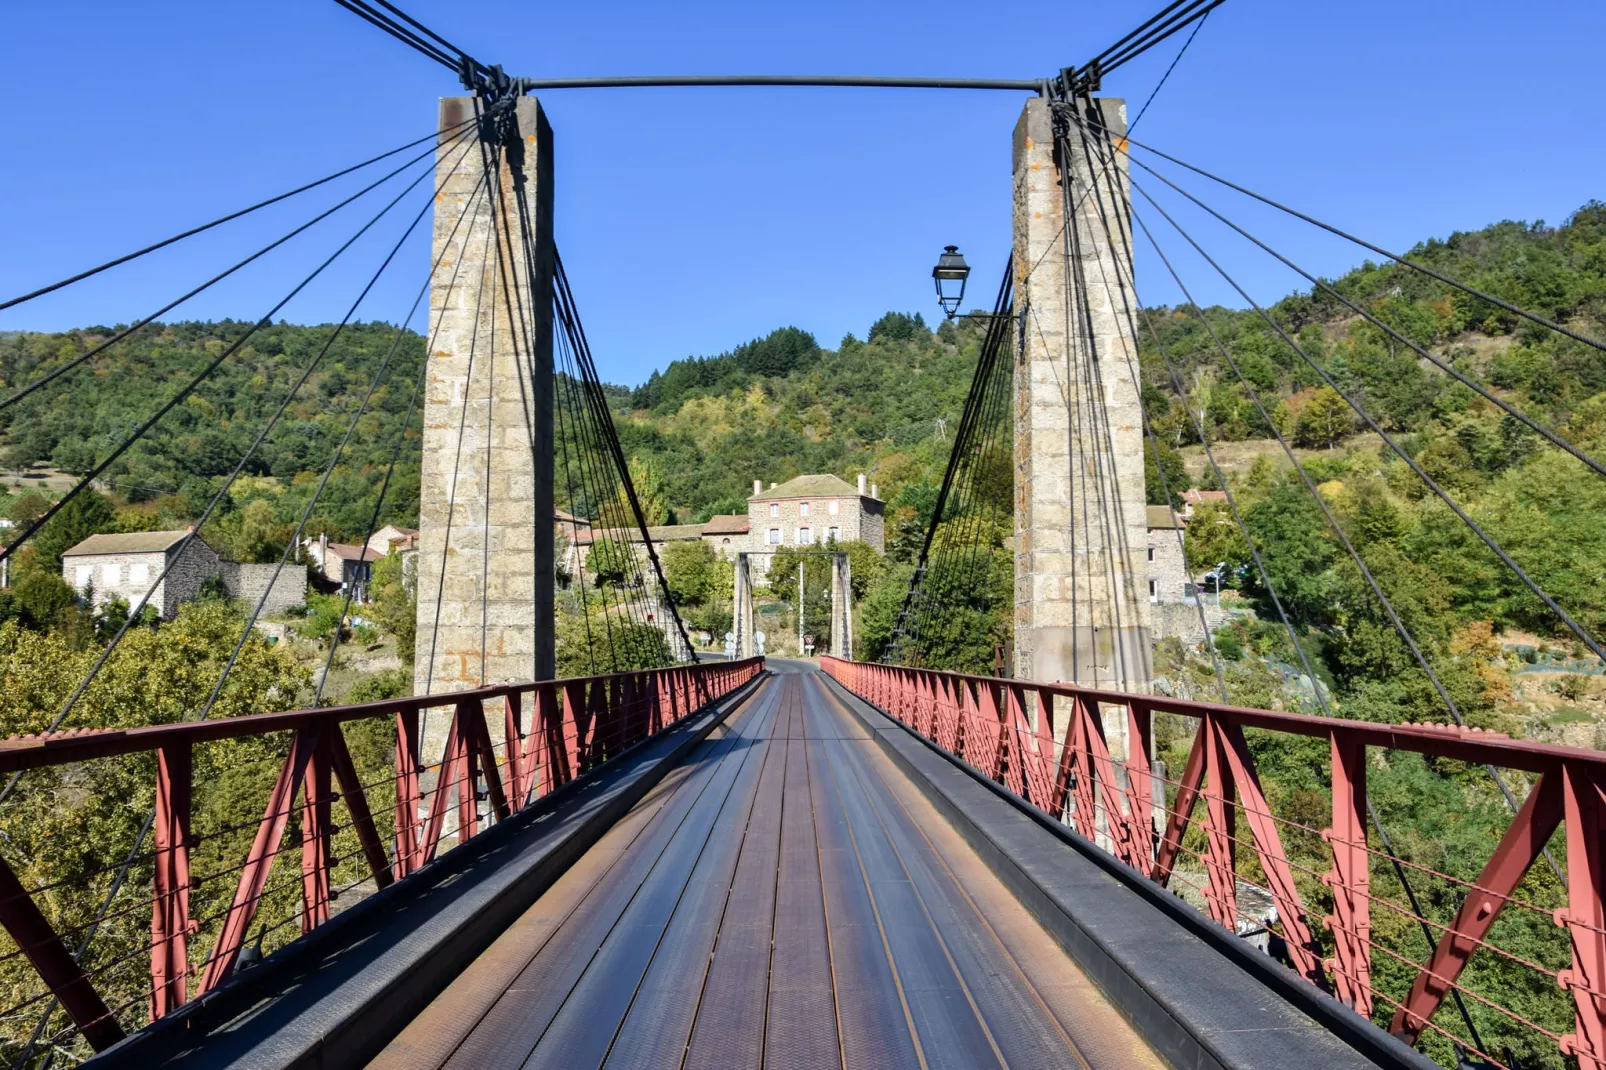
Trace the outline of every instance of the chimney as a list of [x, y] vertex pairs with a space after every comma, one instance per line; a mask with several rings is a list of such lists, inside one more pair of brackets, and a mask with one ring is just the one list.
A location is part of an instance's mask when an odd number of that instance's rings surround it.
[[870, 493], [870, 497], [879, 501], [879, 494], [877, 485], [871, 483]]
[[754, 496], [762, 495], [763, 487], [762, 480], [758, 479], [753, 479], [753, 492]]
[[769, 489], [773, 490], [777, 487], [777, 483], [772, 480], [769, 484]]
[[866, 475], [862, 472], [857, 475], [857, 491], [860, 496], [866, 496]]

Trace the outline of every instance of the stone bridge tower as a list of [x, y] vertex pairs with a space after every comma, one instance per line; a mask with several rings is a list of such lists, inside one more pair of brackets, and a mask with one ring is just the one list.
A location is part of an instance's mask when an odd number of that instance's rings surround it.
[[[553, 428], [552, 424], [553, 182], [552, 132], [536, 99], [520, 98], [503, 159], [519, 160], [534, 233], [534, 271], [528, 270], [519, 239], [513, 169], [504, 163], [497, 181], [475, 196], [485, 169], [473, 137], [444, 145], [437, 151], [433, 257], [437, 263], [430, 288], [430, 332], [422, 452], [415, 694], [437, 693], [499, 683], [551, 678], [554, 671], [553, 593]], [[439, 117], [443, 135], [474, 116], [474, 99], [442, 98]], [[438, 714], [429, 720], [423, 745], [431, 760], [441, 752], [448, 718]]]
[[[1064, 160], [1056, 148], [1051, 103], [1036, 97], [1028, 102], [1013, 133], [1015, 308], [1024, 309], [1023, 344], [1016, 356], [1015, 673], [1021, 677], [1141, 692], [1148, 689], [1151, 672], [1149, 605], [1147, 594], [1144, 442], [1135, 345], [1130, 326], [1137, 309], [1132, 295], [1126, 160], [1104, 143], [1086, 143], [1073, 123]], [[1125, 102], [1106, 98], [1092, 102], [1117, 140], [1125, 131]], [[1124, 720], [1108, 724], [1112, 748], [1124, 752]]]

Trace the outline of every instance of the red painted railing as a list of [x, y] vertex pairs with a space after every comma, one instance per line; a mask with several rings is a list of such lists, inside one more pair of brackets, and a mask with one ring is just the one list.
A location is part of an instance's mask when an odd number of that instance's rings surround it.
[[[0, 774], [140, 757], [155, 767], [154, 849], [130, 855], [149, 876], [149, 894], [136, 890], [135, 903], [81, 924], [50, 917], [53, 886], [28, 888], [0, 857], [0, 922], [15, 945], [0, 961], [24, 955], [38, 975], [41, 989], [3, 1016], [40, 1015], [53, 997], [72, 1019], [64, 1040], [76, 1032], [97, 1051], [121, 1039], [131, 1000], [109, 1006], [100, 982], [121, 966], [149, 960], [149, 986], [138, 986], [152, 1020], [221, 983], [235, 970], [264, 896], [299, 883], [299, 907], [278, 923], [298, 921], [304, 934], [327, 920], [343, 888], [332, 886], [339, 864], [350, 861], [376, 891], [430, 863], [447, 839], [460, 843], [650, 736], [731, 692], [762, 672], [759, 659], [506, 686], [370, 703], [121, 730], [83, 730], [0, 741]], [[236, 748], [268, 738], [284, 740], [264, 760], [281, 763], [260, 817], [206, 832], [207, 840], [252, 833], [240, 863], [203, 877], [191, 872], [191, 854], [203, 837], [191, 829], [196, 749], [215, 744]], [[84, 934], [136, 909], [151, 912], [149, 945], [97, 967], [80, 962], [68, 948]], [[387, 721], [382, 774], [365, 782], [347, 744], [350, 725]], [[451, 716], [443, 754], [437, 762], [420, 752], [420, 718], [436, 708]], [[227, 907], [203, 918], [191, 917], [191, 894], [209, 881], [234, 879]], [[300, 845], [297, 878], [270, 890], [270, 876], [277, 856]], [[357, 848], [343, 857], [331, 850], [336, 832], [355, 833]], [[195, 962], [191, 946], [206, 929], [215, 932], [209, 952]], [[62, 1034], [35, 1043], [39, 1051], [61, 1046]], [[386, 795], [388, 814], [369, 807], [374, 794]], [[348, 824], [334, 822], [334, 804], [343, 804]], [[100, 872], [118, 871], [121, 856]]]
[[[1385, 725], [1030, 682], [826, 659], [821, 664], [844, 687], [1102, 846], [1142, 875], [1163, 885], [1181, 879], [1179, 857], [1197, 860], [1203, 883], [1195, 896], [1224, 927], [1241, 931], [1238, 897], [1245, 884], [1260, 888], [1275, 903], [1277, 922], [1261, 923], [1281, 936], [1294, 969], [1310, 981], [1412, 1043], [1433, 1030], [1497, 1066], [1508, 1065], [1475, 1047], [1441, 1005], [1453, 994], [1485, 1018], [1500, 1017], [1549, 1049], [1546, 1066], [1567, 1055], [1581, 1067], [1606, 1067], [1606, 917], [1602, 901], [1606, 824], [1606, 754], [1441, 725]], [[1521, 806], [1475, 878], [1456, 877], [1391, 854], [1368, 840], [1366, 770], [1392, 752], [1413, 752], [1430, 759], [1515, 770], [1530, 786]], [[1262, 787], [1245, 729], [1325, 740], [1331, 817], [1325, 829], [1274, 812]], [[1501, 956], [1517, 975], [1571, 994], [1573, 1029], [1566, 1033], [1535, 1021], [1533, 991], [1478, 992], [1464, 982], [1463, 973], [1472, 956]], [[1166, 777], [1147, 761], [1129, 761], [1106, 746], [1106, 724], [1123, 724], [1133, 754], [1151, 755], [1156, 713], [1194, 721], [1191, 749], [1179, 780]], [[1433, 882], [1440, 902], [1460, 903], [1448, 921], [1424, 917], [1414, 896], [1403, 903], [1381, 893], [1372, 882], [1374, 863], [1399, 864], [1414, 882]], [[1565, 905], [1539, 906], [1519, 896], [1518, 885], [1562, 826]], [[1497, 918], [1530, 911], [1555, 938], [1542, 957], [1570, 965], [1550, 968], [1490, 937]], [[1373, 907], [1431, 930], [1436, 948], [1410, 955], [1373, 937]], [[1373, 976], [1380, 959], [1397, 976], [1403, 967], [1411, 981], [1387, 995]], [[1329, 935], [1318, 941], [1308, 906], [1319, 898], [1326, 914], [1317, 922]], [[1315, 851], [1286, 852], [1284, 836], [1309, 837]], [[1295, 860], [1318, 852], [1330, 868], [1316, 869]], [[1253, 851], [1253, 862], [1238, 857], [1240, 845]]]

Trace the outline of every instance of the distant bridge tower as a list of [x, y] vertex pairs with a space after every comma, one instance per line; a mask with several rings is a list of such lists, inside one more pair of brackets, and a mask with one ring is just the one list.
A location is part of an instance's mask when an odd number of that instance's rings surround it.
[[[535, 98], [518, 100], [513, 128], [504, 140], [499, 180], [474, 196], [485, 169], [473, 136], [453, 144], [447, 137], [437, 153], [433, 253], [437, 264], [430, 288], [430, 331], [422, 454], [415, 689], [418, 694], [466, 689], [486, 684], [549, 678], [554, 674], [553, 589], [553, 425], [552, 421], [553, 189], [552, 132]], [[445, 136], [474, 116], [474, 99], [442, 98], [438, 120]], [[533, 240], [533, 271], [527, 268], [520, 237], [514, 182], [524, 180]], [[443, 747], [447, 718], [435, 717], [428, 723], [424, 751], [433, 761]]]
[[[1037, 97], [1028, 102], [1013, 133], [1015, 307], [1027, 309], [1016, 366], [1015, 671], [1021, 677], [1141, 692], [1150, 687], [1151, 663], [1146, 547], [1144, 444], [1135, 341], [1129, 328], [1136, 311], [1131, 288], [1130, 236], [1125, 158], [1070, 123], [1061, 160], [1050, 101]], [[1117, 144], [1126, 127], [1124, 100], [1077, 101], [1085, 123], [1087, 107], [1097, 107]], [[1124, 754], [1124, 718], [1111, 717], [1106, 726], [1112, 749]]]
[[735, 640], [735, 658], [740, 659], [752, 657], [757, 655], [755, 612], [752, 583], [751, 559], [747, 553], [737, 553], [734, 566], [733, 629]]
[[851, 566], [849, 555], [843, 551], [832, 554], [831, 580], [830, 585], [831, 609], [830, 654], [840, 658], [853, 658]]

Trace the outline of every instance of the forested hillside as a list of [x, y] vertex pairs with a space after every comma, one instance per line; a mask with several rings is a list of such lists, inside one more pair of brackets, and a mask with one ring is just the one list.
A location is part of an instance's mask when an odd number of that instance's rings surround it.
[[[1396, 632], [1344, 543], [1346, 539], [1390, 599], [1459, 712], [1476, 726], [1605, 746], [1606, 686], [1587, 651], [1324, 380], [1358, 399], [1388, 435], [1592, 634], [1606, 634], [1606, 480], [1320, 290], [1292, 295], [1269, 309], [1298, 350], [1252, 310], [1147, 309], [1140, 343], [1145, 413], [1160, 445], [1146, 491], [1154, 504], [1189, 487], [1227, 487], [1267, 570], [1268, 586], [1225, 504], [1204, 504], [1187, 527], [1187, 553], [1196, 570], [1223, 564], [1230, 618], [1205, 650], [1162, 644], [1157, 663], [1166, 687], [1214, 694], [1217, 657], [1233, 702], [1311, 708], [1306, 659], [1338, 714], [1390, 721], [1447, 719], [1443, 699]], [[314, 368], [203, 530], [210, 543], [239, 561], [277, 560], [305, 514], [304, 535], [361, 540], [392, 457], [398, 458], [380, 523], [417, 521], [419, 417], [402, 426], [424, 353], [421, 338], [381, 324], [303, 327], [280, 324], [259, 333], [51, 523], [19, 557], [0, 602], [0, 649], [28, 653], [5, 661], [3, 730], [37, 731], [122, 620], [87, 610], [59, 577], [59, 552], [88, 533], [194, 524], [300, 376]], [[654, 523], [742, 510], [752, 479], [782, 481], [804, 472], [868, 473], [888, 503], [887, 558], [852, 545], [861, 656], [883, 650], [931, 512], [982, 339], [978, 320], [927, 326], [919, 316], [892, 312], [831, 348], [791, 326], [718, 355], [678, 360], [637, 387], [608, 389], [631, 469]], [[248, 329], [225, 322], [155, 325], [0, 411], [1, 512], [15, 524], [36, 518], [65, 484], [109, 459], [119, 443]], [[1397, 266], [1366, 264], [1331, 282], [1349, 300], [1596, 458], [1606, 456], [1606, 360], [1597, 352]], [[1606, 205], [1590, 203], [1559, 227], [1508, 222], [1420, 245], [1412, 255], [1474, 285], [1596, 337], [1606, 336]], [[122, 647], [76, 716], [78, 724], [119, 724], [188, 717], [244, 620], [214, 596]], [[1483, 772], [1400, 760], [1367, 773], [1398, 850], [1452, 872], [1475, 872], [1510, 816]], [[411, 655], [411, 606], [396, 569], [381, 569], [370, 623], [344, 628], [337, 599], [320, 600], [280, 646], [246, 645], [252, 675], [223, 693], [229, 713], [303, 702], [330, 641], [352, 656], [381, 647], [404, 666]], [[1013, 564], [1000, 524], [984, 576], [928, 575], [949, 610], [927, 630], [933, 663], [988, 671], [995, 642], [1007, 638]], [[7, 395], [70, 363], [114, 332], [94, 326], [62, 334], [0, 333], [0, 380]], [[1274, 806], [1306, 807], [1311, 825], [1323, 822], [1322, 756], [1251, 741]], [[683, 543], [665, 554], [675, 597], [716, 633], [730, 570]], [[1475, 1008], [1484, 1035], [1512, 1043], [1524, 1066], [1560, 1066], [1553, 1049]], [[1535, 993], [1527, 1014], [1559, 1031], [1570, 1023], [1568, 997], [1551, 987]], [[51, 835], [54, 796], [43, 792], [8, 836]], [[317, 505], [306, 507], [369, 388], [374, 392]], [[411, 679], [403, 667], [356, 685], [351, 698], [397, 693]], [[1516, 951], [1550, 962], [1546, 931], [1501, 933]], [[1156, 751], [1179, 769], [1187, 739], [1161, 724]], [[1559, 886], [1537, 869], [1521, 891], [1535, 903], [1555, 900]], [[1398, 919], [1380, 918], [1373, 933], [1407, 948], [1417, 935]], [[1512, 984], [1487, 957], [1466, 974], [1475, 985]], [[823, 577], [810, 573], [810, 620], [826, 612]], [[1298, 456], [1327, 513], [1288, 462], [1274, 429]], [[1446, 921], [1459, 900], [1434, 893], [1424, 909]], [[792, 599], [792, 562], [780, 560], [775, 597]], [[1399, 968], [1382, 965], [1380, 984], [1407, 984]], [[120, 947], [142, 940], [137, 925], [119, 931]], [[145, 812], [143, 795], [118, 820]]]

